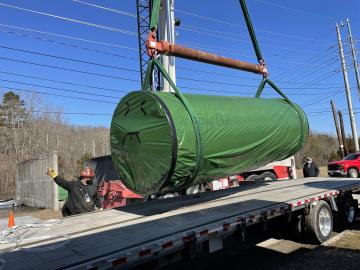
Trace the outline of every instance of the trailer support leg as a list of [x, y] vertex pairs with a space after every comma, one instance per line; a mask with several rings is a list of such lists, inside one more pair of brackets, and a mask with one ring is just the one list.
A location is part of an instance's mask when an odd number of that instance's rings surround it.
[[262, 218], [263, 226], [263, 230], [264, 232], [267, 231], [268, 225], [268, 219], [267, 212], [264, 212], [261, 214]]
[[333, 211], [339, 212], [338, 211], [338, 209], [336, 204], [335, 199], [332, 195], [330, 198], [330, 205]]

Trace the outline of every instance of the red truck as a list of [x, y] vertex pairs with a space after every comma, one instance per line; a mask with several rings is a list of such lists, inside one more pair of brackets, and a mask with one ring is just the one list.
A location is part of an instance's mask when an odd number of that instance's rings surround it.
[[354, 153], [347, 156], [343, 159], [339, 161], [333, 161], [328, 163], [328, 175], [331, 176], [346, 176], [352, 178], [358, 178], [360, 170], [360, 152], [356, 152], [358, 153]]

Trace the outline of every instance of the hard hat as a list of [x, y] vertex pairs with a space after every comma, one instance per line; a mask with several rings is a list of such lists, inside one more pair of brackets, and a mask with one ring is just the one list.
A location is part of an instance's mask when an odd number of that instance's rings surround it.
[[89, 167], [86, 167], [82, 169], [81, 172], [80, 177], [93, 177], [95, 176], [94, 171], [93, 169]]

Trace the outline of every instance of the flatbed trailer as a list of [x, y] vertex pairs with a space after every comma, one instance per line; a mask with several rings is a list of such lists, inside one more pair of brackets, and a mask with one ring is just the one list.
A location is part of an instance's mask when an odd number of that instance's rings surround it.
[[[38, 269], [125, 269], [140, 265], [151, 260], [160, 260], [165, 261], [170, 258], [172, 254], [187, 254], [196, 250], [196, 246], [207, 244], [210, 251], [222, 248], [222, 239], [238, 231], [244, 235], [247, 227], [261, 222], [266, 226], [268, 220], [281, 216], [288, 216], [283, 220], [290, 220], [292, 216], [305, 212], [310, 215], [317, 205], [328, 204], [334, 212], [342, 211], [339, 205], [340, 198], [360, 191], [360, 179], [342, 178], [306, 178], [304, 179], [268, 182], [244, 185], [234, 188], [166, 199], [149, 201], [120, 208], [69, 217], [48, 223], [42, 230], [39, 237], [30, 238], [18, 247], [0, 255], [0, 260], [5, 265], [4, 269]], [[0, 252], [10, 247], [6, 245], [0, 244]], [[48, 236], [42, 238], [41, 233]]]

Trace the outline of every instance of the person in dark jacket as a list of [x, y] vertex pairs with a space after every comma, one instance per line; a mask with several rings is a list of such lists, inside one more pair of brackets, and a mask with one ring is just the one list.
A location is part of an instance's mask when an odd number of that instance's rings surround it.
[[303, 173], [304, 177], [317, 177], [319, 174], [319, 169], [317, 165], [312, 161], [312, 158], [308, 157], [306, 160], [306, 162], [303, 167]]
[[64, 217], [67, 216], [89, 212], [94, 211], [97, 209], [102, 210], [101, 202], [97, 193], [97, 190], [92, 190], [91, 186], [93, 182], [93, 178], [95, 175], [92, 169], [87, 167], [82, 170], [79, 179], [76, 181], [68, 181], [60, 177], [53, 169], [49, 168], [47, 173], [57, 184], [63, 188], [68, 191], [68, 197], [62, 209], [62, 214]]

